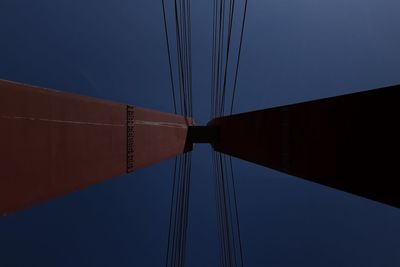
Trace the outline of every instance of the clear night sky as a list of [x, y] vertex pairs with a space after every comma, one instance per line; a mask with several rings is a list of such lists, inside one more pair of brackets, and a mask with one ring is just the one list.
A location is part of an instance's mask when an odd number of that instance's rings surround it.
[[[0, 0], [0, 78], [22, 82], [172, 112], [172, 105], [162, 18], [161, 0], [79, 0]], [[396, 0], [249, 0], [248, 17], [243, 48], [235, 113], [381, 87], [400, 83], [400, 2]], [[245, 266], [400, 266], [400, 210], [295, 178], [246, 162], [234, 160]], [[166, 251], [173, 159], [148, 168], [51, 201], [0, 220], [0, 267], [139, 266], [164, 266]], [[211, 149], [207, 145], [195, 147], [190, 204], [187, 266], [218, 266], [218, 253], [214, 185], [211, 166]], [[200, 125], [209, 119], [211, 63], [212, 0], [192, 0], [192, 11], [194, 102], [195, 119]]]

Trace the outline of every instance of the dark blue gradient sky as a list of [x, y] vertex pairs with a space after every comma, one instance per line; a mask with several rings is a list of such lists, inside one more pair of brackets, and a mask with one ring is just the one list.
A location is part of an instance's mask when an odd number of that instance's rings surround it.
[[[0, 78], [22, 82], [172, 112], [172, 105], [160, 0], [83, 0], [79, 1], [57, 0], [0, 0]], [[381, 87], [400, 83], [400, 2], [396, 0], [296, 0], [249, 0], [248, 19], [246, 27], [235, 112], [240, 112]], [[57, 199], [0, 220], [0, 267], [140, 266], [164, 266], [166, 251], [173, 159]], [[400, 266], [400, 210], [311, 183], [242, 161], [234, 160], [245, 266]], [[193, 156], [193, 171], [190, 203], [187, 266], [218, 266], [218, 253], [214, 185], [210, 161], [211, 151], [209, 146], [196, 146]], [[211, 64], [212, 0], [192, 1], [194, 108], [197, 123], [206, 123], [209, 117]]]

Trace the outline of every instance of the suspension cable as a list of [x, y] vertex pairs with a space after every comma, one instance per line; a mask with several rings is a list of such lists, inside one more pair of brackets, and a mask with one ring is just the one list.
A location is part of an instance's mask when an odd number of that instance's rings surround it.
[[[181, 267], [185, 265], [186, 257], [186, 245], [189, 216], [190, 183], [191, 177], [191, 151], [182, 155], [176, 157], [174, 165], [174, 173], [172, 185], [169, 225], [166, 258], [166, 267], [170, 266]], [[175, 88], [173, 83], [173, 92], [174, 108], [176, 113], [178, 112], [185, 117], [191, 117], [193, 114], [192, 79], [191, 35], [190, 0], [173, 0], [172, 6], [175, 29], [176, 61], [178, 81], [179, 111], [175, 99]], [[164, 0], [162, 0], [162, 4], [164, 21], [164, 27], [166, 34], [170, 71], [170, 75], [172, 84], [174, 80], [172, 68], [172, 58], [170, 48], [170, 40], [168, 36], [168, 25], [166, 19], [166, 8]]]

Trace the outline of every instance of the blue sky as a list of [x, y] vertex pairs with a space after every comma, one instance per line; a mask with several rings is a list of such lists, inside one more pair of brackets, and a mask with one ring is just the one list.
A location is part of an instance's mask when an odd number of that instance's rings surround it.
[[[2, 0], [0, 4], [0, 78], [28, 83], [169, 112], [173, 112], [162, 19], [161, 1], [93, 0], [70, 1], [64, 0]], [[250, 0], [238, 85], [235, 112], [242, 112], [386, 86], [400, 83], [400, 2], [393, 0], [318, 0]], [[400, 266], [400, 213], [397, 209], [285, 175], [250, 163], [234, 159], [245, 266]], [[166, 252], [169, 204], [172, 182], [173, 159], [148, 168], [57, 199], [0, 220], [0, 266], [163, 266]], [[211, 149], [205, 145], [198, 145], [194, 152], [189, 224], [187, 266], [218, 266], [218, 253], [214, 185], [211, 166]], [[194, 118], [199, 123], [206, 123], [209, 117], [211, 64], [212, 0], [192, 1]]]

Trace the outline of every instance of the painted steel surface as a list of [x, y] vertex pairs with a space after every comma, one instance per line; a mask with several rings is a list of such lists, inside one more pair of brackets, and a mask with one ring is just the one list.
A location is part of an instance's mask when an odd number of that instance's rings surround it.
[[390, 87], [291, 105], [245, 113], [219, 118], [208, 123], [219, 128], [219, 140], [214, 146], [215, 150], [296, 176], [400, 208], [399, 164], [400, 138], [399, 116], [400, 112], [400, 86]]
[[193, 125], [193, 121], [189, 118], [184, 117], [172, 114], [164, 113], [138, 107], [133, 107], [133, 148], [132, 148], [134, 157], [132, 171], [141, 168], [146, 167], [154, 163], [183, 153], [183, 152], [188, 150], [186, 140], [188, 130], [188, 126]]
[[[0, 214], [5, 215], [9, 213], [91, 185], [113, 177], [125, 174], [128, 170], [128, 150], [127, 105], [22, 84], [0, 80]], [[185, 119], [178, 116], [134, 107], [135, 112], [133, 150], [133, 167], [130, 171], [143, 167], [184, 152], [187, 128]]]
[[0, 179], [0, 213], [5, 214], [47, 200], [62, 194], [68, 193], [115, 176], [121, 175], [126, 172], [126, 105], [119, 104], [31, 86], [4, 81], [0, 81], [0, 160], [1, 164]]

